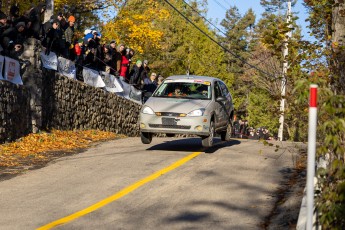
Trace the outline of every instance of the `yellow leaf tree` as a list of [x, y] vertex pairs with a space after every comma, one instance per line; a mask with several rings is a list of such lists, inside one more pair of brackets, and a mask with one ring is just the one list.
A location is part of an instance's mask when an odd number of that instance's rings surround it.
[[119, 11], [116, 17], [105, 24], [102, 29], [102, 34], [104, 41], [117, 40], [118, 43], [122, 43], [132, 48], [137, 52], [142, 53], [146, 50], [155, 49], [160, 49], [160, 42], [164, 33], [156, 28], [155, 27], [155, 23], [160, 20], [165, 20], [169, 17], [169, 12], [161, 7], [156, 1], [152, 0], [140, 1], [142, 0], [133, 0], [135, 1], [130, 1], [121, 9]]

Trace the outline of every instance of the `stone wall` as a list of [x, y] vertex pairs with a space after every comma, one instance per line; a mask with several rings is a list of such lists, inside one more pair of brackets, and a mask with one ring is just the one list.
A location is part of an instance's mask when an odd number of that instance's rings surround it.
[[4, 81], [0, 81], [0, 143], [7, 141], [11, 141], [28, 134], [32, 132], [35, 133], [44, 130], [59, 129], [63, 130], [86, 129], [96, 129], [113, 132], [130, 136], [139, 136], [139, 130], [138, 120], [140, 108], [139, 104], [105, 91], [101, 89], [89, 86], [80, 81], [72, 80], [51, 70], [47, 70], [41, 67], [39, 55], [40, 49], [40, 41], [33, 39], [28, 39], [24, 45], [25, 50], [20, 59], [29, 61], [32, 64], [25, 68], [25, 72], [20, 73], [23, 79], [24, 86], [17, 85]]
[[43, 89], [42, 93], [43, 105], [43, 111], [42, 128], [47, 129], [60, 129], [64, 130], [83, 129], [96, 129], [113, 132], [130, 136], [138, 136], [139, 132], [138, 117], [139, 117], [140, 105], [124, 98], [117, 96], [116, 94], [107, 92], [102, 89], [89, 86], [81, 82], [73, 80], [52, 71], [47, 70], [43, 72]]
[[0, 143], [7, 141], [12, 141], [18, 138], [30, 133], [32, 129], [31, 124], [30, 97], [30, 95], [27, 89], [23, 86], [16, 85], [6, 81], [0, 81]]

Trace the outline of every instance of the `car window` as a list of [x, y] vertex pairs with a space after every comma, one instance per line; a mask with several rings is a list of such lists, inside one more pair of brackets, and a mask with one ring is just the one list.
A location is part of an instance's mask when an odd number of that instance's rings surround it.
[[152, 96], [155, 97], [162, 97], [181, 98], [200, 99], [204, 99], [208, 100], [211, 99], [211, 86], [210, 88], [211, 83], [209, 82], [190, 82], [168, 81], [162, 83]]
[[215, 87], [214, 85], [215, 89], [215, 98], [222, 96], [222, 92], [220, 86], [219, 87], [219, 83], [217, 80], [215, 83]]
[[222, 82], [219, 82], [222, 92], [222, 94], [225, 98], [229, 93], [229, 92], [226, 85]]

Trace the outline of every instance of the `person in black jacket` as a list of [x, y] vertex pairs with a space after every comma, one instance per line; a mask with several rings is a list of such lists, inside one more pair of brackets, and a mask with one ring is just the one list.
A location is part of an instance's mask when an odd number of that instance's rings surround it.
[[7, 19], [8, 19], [8, 24], [12, 24], [10, 25], [15, 26], [18, 22], [23, 21], [27, 22], [28, 20], [28, 18], [24, 16], [20, 16], [19, 13], [19, 9], [18, 4], [13, 4], [10, 8], [10, 10], [9, 15]]
[[141, 77], [141, 70], [142, 62], [141, 60], [137, 60], [136, 64], [133, 67], [130, 73], [130, 81], [129, 83], [136, 87], [136, 88], [141, 89], [143, 84]]
[[10, 24], [8, 23], [7, 16], [6, 14], [0, 11], [0, 35], [6, 30], [10, 27]]
[[28, 35], [37, 39], [40, 39], [41, 33], [40, 35], [42, 23], [42, 16], [44, 13], [46, 9], [46, 4], [44, 3], [40, 3], [35, 7], [31, 8], [25, 15], [30, 21], [31, 22], [28, 31]]
[[143, 65], [141, 67], [141, 78], [143, 82], [145, 79], [149, 79], [149, 75], [150, 69], [148, 65], [148, 60], [144, 60]]
[[43, 47], [44, 45], [46, 49], [45, 54], [48, 55], [51, 51], [57, 54], [58, 56], [60, 53], [60, 46], [61, 32], [59, 29], [59, 22], [56, 18], [52, 23], [52, 27], [48, 30], [46, 35], [42, 43]]
[[3, 47], [3, 54], [5, 55], [9, 55], [10, 50], [13, 50], [15, 44], [23, 44], [26, 38], [25, 31], [25, 26], [26, 28], [25, 22], [19, 22], [15, 27], [11, 27], [7, 29], [1, 34], [0, 39], [1, 46]]

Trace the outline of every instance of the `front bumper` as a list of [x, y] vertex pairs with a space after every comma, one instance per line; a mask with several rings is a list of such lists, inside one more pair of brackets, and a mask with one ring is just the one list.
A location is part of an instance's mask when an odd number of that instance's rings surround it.
[[142, 132], [170, 134], [189, 134], [203, 136], [209, 136], [209, 130], [210, 118], [209, 116], [191, 117], [186, 116], [186, 117], [161, 116], [160, 116], [140, 113], [140, 131]]

